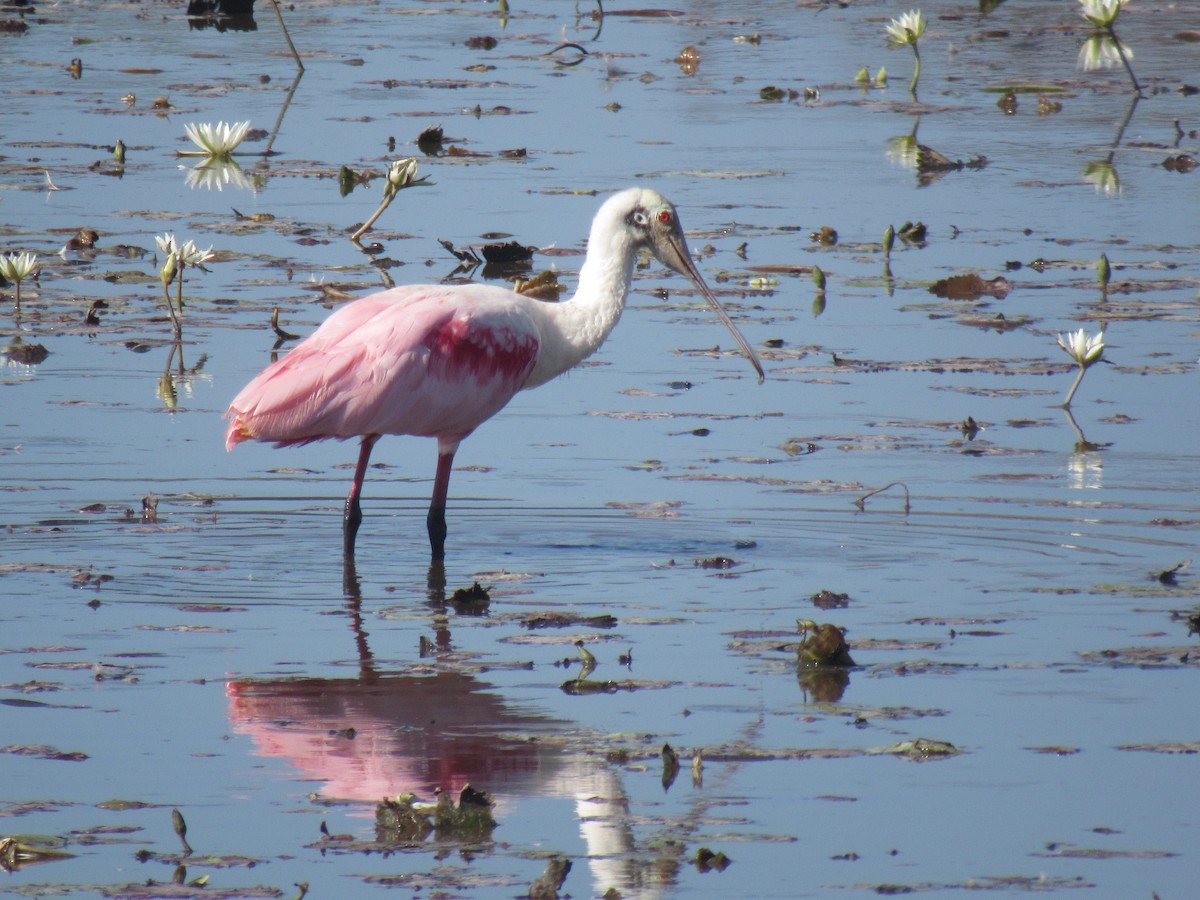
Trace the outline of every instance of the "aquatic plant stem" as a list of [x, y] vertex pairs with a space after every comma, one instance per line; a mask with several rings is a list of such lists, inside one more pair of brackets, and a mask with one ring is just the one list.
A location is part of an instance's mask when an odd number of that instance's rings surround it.
[[1110, 23], [1106, 28], [1107, 33], [1114, 43], [1122, 63], [1130, 79], [1137, 97], [1143, 96], [1141, 87], [1131, 66], [1123, 45], [1116, 35], [1112, 25]]
[[278, 0], [271, 0], [272, 5], [291, 53], [296, 63], [298, 68], [301, 72], [305, 71], [305, 67], [297, 50], [291, 38], [283, 18], [279, 5]]
[[182, 334], [181, 323], [176, 314], [167, 285], [164, 285], [164, 297], [169, 314], [172, 323], [175, 339], [177, 341], [181, 340]]
[[917, 88], [919, 79], [921, 72], [921, 62], [918, 44], [914, 40], [911, 45], [914, 55], [915, 64], [913, 76], [910, 85], [910, 93], [914, 99], [917, 99]]
[[386, 191], [383, 201], [373, 215], [350, 236], [350, 240], [357, 243], [360, 239], [362, 235], [368, 231], [387, 208], [399, 191], [393, 189]]
[[1088, 367], [1080, 365], [1075, 380], [1068, 392], [1067, 396], [1060, 406], [1065, 409], [1069, 409], [1074, 396], [1083, 379]]

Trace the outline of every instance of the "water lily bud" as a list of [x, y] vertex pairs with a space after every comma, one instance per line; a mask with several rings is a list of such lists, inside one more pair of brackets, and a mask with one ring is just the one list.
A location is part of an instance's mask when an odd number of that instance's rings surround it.
[[1099, 258], [1096, 264], [1096, 268], [1099, 281], [1102, 287], [1107, 288], [1111, 275], [1111, 268], [1106, 254], [1102, 253]]
[[812, 272], [812, 282], [816, 285], [817, 289], [821, 291], [825, 290], [826, 284], [826, 276], [822, 269], [818, 266], [814, 266]]
[[388, 169], [387, 176], [388, 182], [392, 190], [398, 190], [408, 186], [415, 180], [418, 165], [416, 158], [405, 158], [391, 163]]
[[890, 223], [885, 230], [883, 236], [883, 251], [885, 255], [889, 257], [894, 244], [896, 233], [893, 226]]

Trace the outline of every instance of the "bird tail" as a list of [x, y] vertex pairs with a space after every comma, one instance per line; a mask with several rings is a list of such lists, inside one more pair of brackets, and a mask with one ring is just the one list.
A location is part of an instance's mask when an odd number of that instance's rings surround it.
[[248, 424], [244, 420], [241, 413], [237, 411], [233, 411], [233, 419], [228, 428], [226, 434], [226, 447], [227, 451], [231, 451], [235, 445], [241, 442], [254, 439], [254, 435], [250, 429]]

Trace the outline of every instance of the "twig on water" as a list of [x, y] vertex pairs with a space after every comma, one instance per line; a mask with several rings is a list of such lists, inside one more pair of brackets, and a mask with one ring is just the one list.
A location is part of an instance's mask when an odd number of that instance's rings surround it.
[[271, 317], [271, 325], [272, 329], [281, 342], [285, 341], [298, 339], [300, 335], [285, 331], [279, 324], [279, 308], [274, 306]]
[[911, 509], [909, 489], [903, 482], [896, 481], [862, 495], [855, 502], [855, 506], [861, 511], [865, 511], [865, 501], [870, 497], [888, 490], [894, 487], [900, 487], [904, 493], [904, 514], [909, 514]]
[[298, 67], [301, 72], [305, 71], [305, 67], [297, 50], [291, 38], [283, 18], [279, 5], [278, 0], [271, 0], [272, 5], [277, 17], [286, 41], [291, 52]]

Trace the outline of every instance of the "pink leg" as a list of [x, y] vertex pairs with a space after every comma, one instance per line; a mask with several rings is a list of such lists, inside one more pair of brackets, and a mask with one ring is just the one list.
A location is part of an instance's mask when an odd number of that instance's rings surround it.
[[449, 482], [453, 461], [458, 445], [454, 444], [447, 448], [439, 444], [439, 454], [433, 491], [427, 519], [427, 525], [433, 559], [442, 559], [445, 555], [444, 547], [447, 534], [445, 514]]
[[365, 435], [362, 439], [359, 456], [352, 485], [345, 504], [343, 525], [344, 533], [344, 558], [353, 560], [357, 532], [362, 519], [360, 500], [361, 491], [372, 450], [381, 435]]

